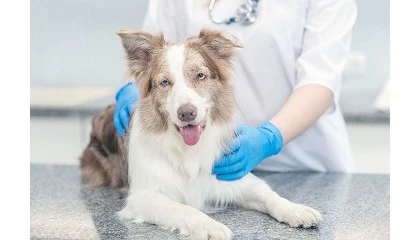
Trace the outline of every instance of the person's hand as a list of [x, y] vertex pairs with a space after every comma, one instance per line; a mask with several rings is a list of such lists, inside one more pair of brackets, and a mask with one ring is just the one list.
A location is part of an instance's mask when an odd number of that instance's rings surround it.
[[236, 180], [241, 178], [251, 171], [262, 161], [266, 158], [280, 152], [283, 145], [283, 137], [279, 130], [269, 121], [259, 127], [255, 128], [244, 125], [240, 125], [238, 135], [234, 140], [231, 146], [231, 152], [223, 155], [214, 165], [212, 173], [217, 175], [216, 178], [220, 180], [231, 181]]
[[116, 105], [113, 118], [114, 125], [120, 137], [124, 138], [124, 133], [128, 128], [130, 116], [134, 109], [135, 105], [140, 96], [140, 91], [138, 87], [134, 82], [130, 81], [121, 87], [117, 93], [115, 97], [116, 101]]

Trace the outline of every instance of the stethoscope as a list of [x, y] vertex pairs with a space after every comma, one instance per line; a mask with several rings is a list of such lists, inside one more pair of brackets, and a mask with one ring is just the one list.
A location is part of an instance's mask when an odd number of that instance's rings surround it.
[[243, 25], [249, 25], [257, 21], [257, 8], [259, 0], [249, 0], [244, 4], [240, 5], [238, 9], [237, 8], [237, 13], [235, 17], [231, 17], [221, 21], [217, 21], [213, 19], [212, 13], [216, 0], [211, 0], [208, 10], [209, 16], [211, 20], [211, 21], [217, 24], [224, 24], [239, 23]]

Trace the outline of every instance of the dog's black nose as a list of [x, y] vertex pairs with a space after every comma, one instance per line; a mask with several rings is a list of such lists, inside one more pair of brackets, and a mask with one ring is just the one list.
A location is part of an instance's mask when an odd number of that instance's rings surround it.
[[192, 121], [196, 118], [197, 114], [197, 108], [190, 104], [184, 104], [186, 105], [182, 105], [177, 111], [178, 116], [179, 120], [183, 121], [184, 122], [188, 122]]

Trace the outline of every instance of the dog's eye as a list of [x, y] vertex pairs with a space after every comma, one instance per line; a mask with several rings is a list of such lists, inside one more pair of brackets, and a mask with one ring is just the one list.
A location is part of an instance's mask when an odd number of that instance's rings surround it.
[[169, 80], [165, 79], [163, 79], [162, 81], [161, 79], [160, 85], [162, 86], [166, 86], [170, 84]]
[[197, 80], [204, 80], [206, 77], [206, 75], [202, 73], [199, 73], [197, 76]]

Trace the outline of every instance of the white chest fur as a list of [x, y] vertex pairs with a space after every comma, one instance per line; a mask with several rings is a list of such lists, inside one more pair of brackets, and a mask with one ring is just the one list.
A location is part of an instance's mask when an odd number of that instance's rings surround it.
[[133, 126], [130, 134], [129, 147], [128, 162], [130, 185], [130, 192], [139, 191], [145, 189], [153, 189], [159, 191], [173, 200], [179, 202], [201, 209], [212, 188], [210, 185], [216, 181], [214, 175], [211, 175], [212, 166], [214, 162], [220, 155], [225, 147], [223, 143], [228, 142], [233, 135], [233, 130], [232, 126], [219, 127], [214, 126], [209, 122], [198, 143], [193, 146], [187, 146], [182, 140], [181, 136], [175, 129], [170, 127], [165, 133], [159, 134], [152, 134], [142, 131], [141, 124], [137, 117], [137, 113], [133, 114]]

